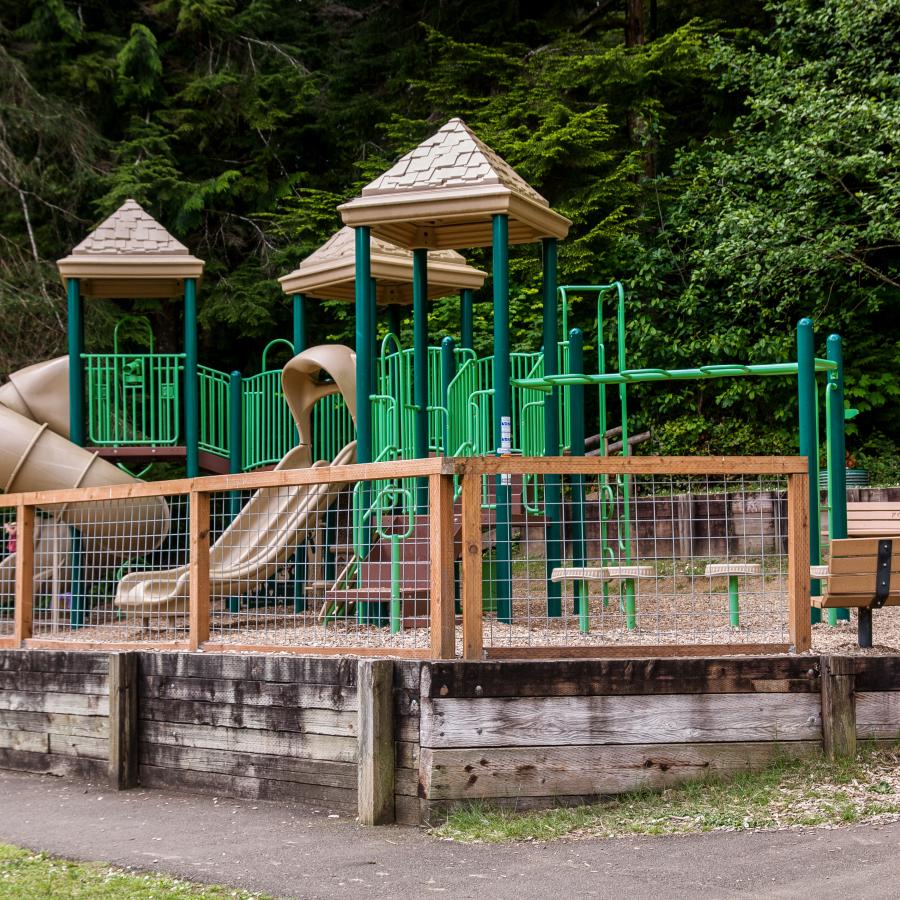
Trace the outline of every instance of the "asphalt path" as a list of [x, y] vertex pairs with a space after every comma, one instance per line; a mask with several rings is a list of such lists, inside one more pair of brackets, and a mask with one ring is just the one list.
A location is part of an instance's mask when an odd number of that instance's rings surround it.
[[432, 838], [425, 830], [405, 827], [360, 828], [350, 817], [335, 817], [327, 811], [263, 801], [242, 801], [161, 790], [108, 791], [103, 785], [0, 771], [0, 841], [64, 857], [102, 862], [307, 900], [334, 898], [412, 898], [433, 896], [503, 900], [591, 898], [808, 898], [897, 898], [900, 894], [900, 823], [786, 831], [532, 842], [502, 845], [466, 845]]

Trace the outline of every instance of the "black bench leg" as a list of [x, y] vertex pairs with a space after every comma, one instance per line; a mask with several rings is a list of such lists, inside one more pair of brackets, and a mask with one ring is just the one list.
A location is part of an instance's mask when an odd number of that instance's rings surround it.
[[858, 645], [862, 648], [872, 648], [872, 610], [868, 608], [858, 608]]

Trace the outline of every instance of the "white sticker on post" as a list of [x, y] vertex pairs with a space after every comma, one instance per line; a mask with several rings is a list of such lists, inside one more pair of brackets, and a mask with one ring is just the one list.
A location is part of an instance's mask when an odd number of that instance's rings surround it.
[[511, 428], [511, 416], [500, 416], [500, 452], [506, 454], [511, 452], [512, 439]]

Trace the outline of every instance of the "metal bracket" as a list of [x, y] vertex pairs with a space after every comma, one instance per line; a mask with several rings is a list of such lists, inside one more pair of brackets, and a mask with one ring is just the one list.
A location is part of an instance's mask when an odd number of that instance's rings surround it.
[[873, 601], [870, 606], [871, 609], [880, 609], [885, 605], [890, 593], [892, 550], [892, 540], [878, 540], [875, 593]]

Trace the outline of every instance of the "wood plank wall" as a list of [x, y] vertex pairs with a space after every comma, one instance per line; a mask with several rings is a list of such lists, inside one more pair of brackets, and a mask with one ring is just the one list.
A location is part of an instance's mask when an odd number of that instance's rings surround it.
[[422, 680], [420, 778], [423, 792], [422, 815], [434, 816], [459, 803], [478, 800], [520, 809], [587, 802], [603, 795], [642, 788], [661, 788], [710, 773], [721, 774], [762, 766], [779, 755], [799, 756], [821, 749], [822, 729], [817, 658], [774, 657], [720, 660], [698, 659], [425, 663]]
[[355, 814], [357, 801], [357, 662], [351, 659], [213, 654], [145, 654], [140, 657], [138, 685], [139, 782], [148, 787], [177, 787], [241, 798], [296, 801]]
[[0, 650], [0, 768], [54, 775], [72, 775], [90, 779], [106, 778], [109, 752], [109, 724], [108, 655], [73, 652], [37, 652], [21, 650]]
[[[820, 751], [823, 736], [821, 682], [831, 670], [854, 680], [845, 693], [859, 740], [900, 740], [900, 657], [827, 658], [778, 656], [723, 659], [647, 659], [424, 662], [395, 659], [393, 674], [394, 811], [397, 822], [415, 824], [462, 802], [480, 800], [521, 809], [591, 801], [602, 795], [644, 787], [660, 788], [692, 778], [759, 767], [779, 755], [802, 755]], [[137, 743], [127, 749], [137, 754], [138, 783], [243, 798], [298, 802], [350, 815], [357, 815], [358, 661], [354, 658], [144, 652], [136, 654]], [[110, 755], [109, 653], [5, 650], [0, 652], [0, 768], [106, 780]]]
[[419, 791], [420, 741], [420, 682], [424, 664], [419, 661], [396, 661], [394, 672], [395, 730], [395, 811], [396, 821], [403, 824], [418, 824], [421, 820]]

